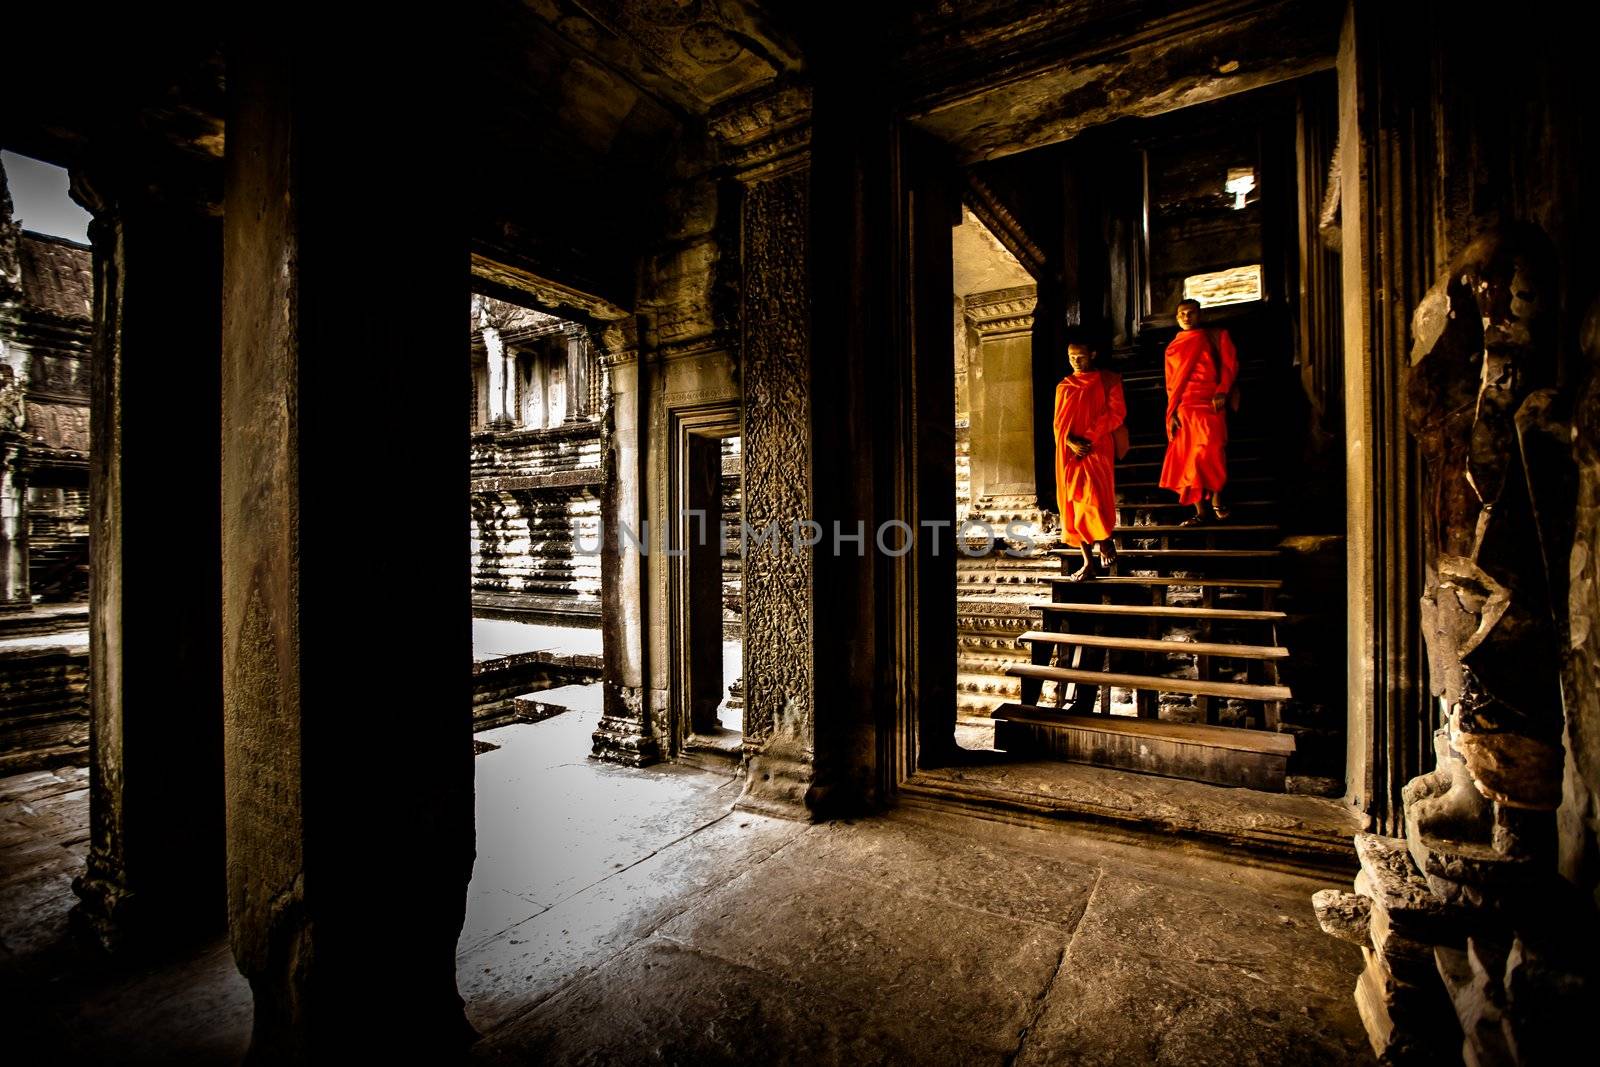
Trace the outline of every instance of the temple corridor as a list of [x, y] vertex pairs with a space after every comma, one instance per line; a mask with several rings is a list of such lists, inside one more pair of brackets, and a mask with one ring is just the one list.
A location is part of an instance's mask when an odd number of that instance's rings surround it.
[[[635, 771], [583, 758], [598, 708], [480, 733], [499, 748], [477, 756], [478, 855], [456, 967], [481, 1062], [562, 1064], [611, 1062], [858, 1064], [1367, 1063], [1370, 1055], [1348, 991], [1361, 963], [1356, 948], [1321, 934], [1307, 900], [1340, 880], [1245, 865], [1197, 845], [1181, 847], [1085, 825], [995, 821], [912, 805], [886, 819], [810, 825], [731, 810], [740, 786], [732, 777], [671, 764]], [[234, 1063], [248, 1044], [251, 998], [224, 941], [130, 969], [86, 962], [66, 941], [64, 881], [82, 869], [88, 790], [83, 773], [38, 771], [0, 781], [3, 985], [11, 1047], [49, 1048], [62, 1062]], [[359, 740], [351, 748], [352, 773], [359, 773]]]

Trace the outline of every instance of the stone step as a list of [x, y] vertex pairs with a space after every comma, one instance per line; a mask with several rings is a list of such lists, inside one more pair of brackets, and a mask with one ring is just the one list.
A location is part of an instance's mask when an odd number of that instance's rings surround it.
[[1213, 681], [1085, 670], [1029, 664], [1019, 664], [1008, 669], [1007, 673], [1014, 677], [1122, 688], [1155, 692], [1177, 693], [1245, 700], [1282, 701], [1293, 698], [1291, 690], [1285, 686]]
[[1279, 610], [1188, 607], [1157, 605], [1040, 602], [1034, 606], [1048, 614], [1078, 614], [1112, 616], [1142, 616], [1192, 620], [1281, 621], [1287, 616]]
[[1283, 659], [1289, 655], [1287, 648], [1274, 645], [1257, 645], [1223, 642], [1166, 640], [1116, 636], [1036, 631], [1027, 631], [1017, 637], [1019, 642], [1042, 643], [1070, 646], [1084, 646], [1153, 653], [1207, 655], [1243, 659]]
[[1281, 733], [1083, 713], [1008, 703], [994, 710], [996, 748], [1015, 753], [1041, 752], [1070, 761], [1240, 787], [1283, 792], [1288, 759], [1295, 749], [1292, 736]]

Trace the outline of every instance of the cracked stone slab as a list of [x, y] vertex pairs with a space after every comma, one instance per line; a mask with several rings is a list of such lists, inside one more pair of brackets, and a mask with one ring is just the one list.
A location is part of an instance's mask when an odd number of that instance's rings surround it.
[[692, 1064], [703, 1067], [761, 1064], [776, 1067], [885, 1067], [909, 1063], [970, 1062], [952, 1047], [940, 1058], [936, 1045], [908, 1043], [878, 1022], [869, 1002], [827, 995], [768, 973], [711, 956], [655, 938], [626, 951], [473, 1048], [475, 1062], [499, 1064]]
[[1059, 965], [1068, 935], [1061, 928], [1014, 920], [879, 886], [873, 882], [823, 871], [785, 853], [740, 877], [661, 929], [660, 935], [728, 962], [786, 977], [811, 990], [869, 1006], [877, 1023], [909, 1040], [920, 1034], [937, 1035], [942, 1046], [963, 1050], [963, 1063], [978, 1053], [1001, 1057], [1012, 1053]]
[[808, 860], [836, 873], [870, 880], [879, 887], [965, 905], [1008, 918], [1053, 925], [1070, 931], [1079, 921], [1098, 873], [1096, 866], [1027, 853], [973, 836], [946, 832], [906, 822], [883, 820], [869, 825], [840, 823], [820, 825], [794, 846], [790, 861]]
[[694, 905], [708, 892], [762, 861], [806, 831], [806, 824], [737, 813], [550, 908], [462, 951], [458, 957], [458, 989], [467, 1002], [469, 1021], [486, 1035], [616, 953], [645, 938], [662, 923]]
[[[1361, 965], [1359, 949], [1324, 935], [1308, 905], [1309, 892], [1298, 898], [1251, 892], [1247, 884], [1160, 877], [1137, 877], [1109, 870], [1096, 888], [1044, 1010], [1023, 1043], [1017, 1064], [1097, 1064], [1154, 1063], [1189, 1064], [1370, 1063], [1350, 992]], [[1239, 882], [1249, 883], [1251, 872], [1239, 871]]]

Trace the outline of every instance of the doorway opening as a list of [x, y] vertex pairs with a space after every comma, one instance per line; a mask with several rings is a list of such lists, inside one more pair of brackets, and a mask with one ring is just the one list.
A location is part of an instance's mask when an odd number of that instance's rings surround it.
[[670, 558], [673, 750], [686, 762], [736, 770], [743, 760], [743, 575], [740, 534], [743, 459], [738, 405], [720, 404], [673, 411], [672, 460], [668, 490], [673, 504], [671, 538], [679, 548]]
[[[474, 724], [477, 731], [542, 720], [570, 710], [599, 717], [601, 647], [600, 618], [601, 584], [599, 554], [581, 549], [598, 538], [601, 479], [601, 418], [607, 390], [606, 376], [585, 323], [479, 292], [471, 304], [471, 532], [474, 669]], [[479, 738], [480, 754], [497, 742]]]
[[[1274, 792], [1339, 795], [1344, 774], [1343, 466], [1338, 274], [1317, 228], [1336, 125], [1332, 79], [1318, 76], [1152, 119], [1122, 120], [1059, 144], [968, 168], [963, 221], [954, 229], [957, 522], [983, 523], [993, 549], [957, 558], [957, 743], [1000, 759], [1056, 760]], [[1087, 341], [1125, 396], [1130, 446], [1115, 465], [1115, 565], [1089, 581], [1071, 581], [1080, 553], [1059, 543], [1053, 407], [1069, 341]], [[1161, 485], [1167, 442], [1164, 352], [1179, 332], [1173, 313], [1179, 299], [1199, 295], [1207, 328], [1227, 331], [1239, 350], [1241, 406], [1227, 415], [1229, 514], [1186, 525], [1195, 508]], [[984, 276], [976, 262], [1012, 284], [963, 292], [962, 277]]]

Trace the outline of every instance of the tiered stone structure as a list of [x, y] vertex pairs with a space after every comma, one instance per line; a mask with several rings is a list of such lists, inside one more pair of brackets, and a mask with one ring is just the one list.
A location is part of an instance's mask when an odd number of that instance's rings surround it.
[[606, 393], [605, 375], [583, 325], [482, 296], [474, 300], [477, 318], [473, 339], [472, 542], [474, 610], [479, 613], [598, 626], [601, 578], [598, 546], [601, 472], [600, 419]]
[[[89, 575], [89, 378], [93, 337], [93, 286], [90, 248], [61, 238], [23, 231], [14, 219], [4, 171], [0, 169], [0, 638], [78, 630], [58, 643], [0, 650], [0, 770], [8, 772], [87, 760], [89, 649], [84, 635]], [[35, 611], [35, 603], [78, 603], [77, 609]]]
[[88, 247], [65, 239], [23, 231], [13, 219], [11, 202], [0, 170], [0, 611], [26, 610], [33, 600], [81, 600], [87, 597], [88, 558], [89, 372], [93, 339], [91, 254]]

